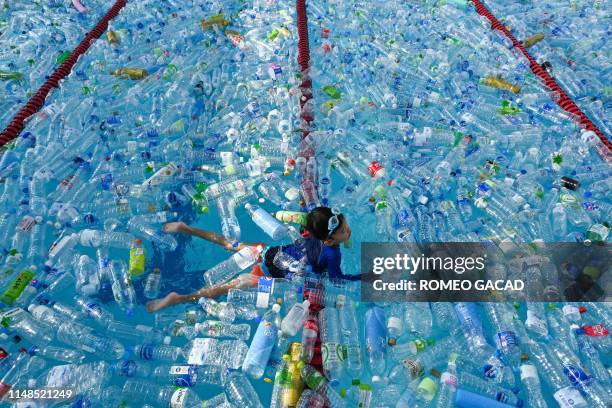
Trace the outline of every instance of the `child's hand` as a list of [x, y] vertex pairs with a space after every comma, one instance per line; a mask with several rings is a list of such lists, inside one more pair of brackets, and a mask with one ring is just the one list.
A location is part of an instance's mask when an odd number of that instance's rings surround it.
[[178, 233], [184, 231], [184, 230], [187, 226], [184, 222], [178, 221], [180, 222], [173, 222], [165, 224], [163, 227], [164, 232], [169, 233]]

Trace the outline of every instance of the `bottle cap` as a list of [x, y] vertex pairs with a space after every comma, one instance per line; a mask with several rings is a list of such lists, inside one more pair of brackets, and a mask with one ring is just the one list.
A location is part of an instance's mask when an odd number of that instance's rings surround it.
[[169, 336], [165, 336], [163, 339], [163, 344], [165, 345], [169, 345], [171, 342], [171, 337]]
[[360, 380], [358, 379], [353, 379], [351, 383], [353, 384], [351, 385], [358, 385], [360, 384]]
[[376, 375], [374, 375], [371, 380], [373, 384], [378, 384], [382, 382], [382, 378], [380, 376]]
[[[578, 310], [582, 315], [582, 313], [586, 313], [587, 312], [587, 308], [583, 306], [580, 306], [578, 309]], [[586, 267], [585, 270], [586, 272], [586, 269], [589, 267]]]
[[340, 391], [340, 396], [343, 398], [345, 398], [346, 394], [346, 392], [345, 388], [341, 388]]
[[417, 389], [422, 391], [426, 393], [426, 399], [430, 401], [433, 399], [437, 390], [437, 385], [435, 381], [428, 377], [425, 377], [419, 384], [417, 388]]
[[137, 245], [141, 245], [142, 243], [141, 239], [135, 239], [135, 244]]
[[522, 353], [520, 357], [521, 361], [528, 361], [529, 359], [529, 355], [525, 353]]
[[[306, 365], [304, 361], [299, 361], [297, 364], [297, 368], [301, 370], [305, 365]], [[287, 355], [286, 355], [286, 356], [290, 357]]]
[[430, 370], [430, 374], [435, 377], [438, 378], [442, 377], [441, 376], [441, 373], [437, 368], [433, 368]]
[[389, 346], [395, 346], [396, 344], [396, 339], [394, 338], [389, 338], [388, 343]]
[[272, 307], [272, 311], [275, 313], [279, 313], [281, 308], [281, 306], [277, 303], [275, 303]]

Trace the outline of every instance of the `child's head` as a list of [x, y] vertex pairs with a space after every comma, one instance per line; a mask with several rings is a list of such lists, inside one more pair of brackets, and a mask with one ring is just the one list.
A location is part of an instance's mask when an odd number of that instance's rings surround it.
[[308, 213], [306, 228], [314, 237], [328, 245], [337, 245], [345, 242], [349, 240], [351, 233], [348, 223], [345, 217], [338, 211], [333, 210], [327, 207], [317, 207]]

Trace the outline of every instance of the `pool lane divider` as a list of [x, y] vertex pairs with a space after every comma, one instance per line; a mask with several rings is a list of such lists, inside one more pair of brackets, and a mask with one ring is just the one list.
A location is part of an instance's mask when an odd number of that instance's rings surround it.
[[470, 0], [474, 5], [478, 13], [488, 19], [491, 24], [492, 29], [501, 31], [512, 43], [515, 48], [519, 50], [529, 61], [532, 72], [540, 78], [548, 88], [553, 95], [553, 99], [561, 108], [567, 112], [585, 129], [594, 132], [605, 147], [605, 151], [598, 151], [605, 161], [610, 162], [612, 159], [612, 144], [604, 134], [586, 115], [576, 104], [554, 79], [536, 60], [527, 50], [491, 12], [480, 0]]
[[0, 134], [0, 149], [14, 139], [20, 134], [24, 127], [26, 120], [41, 109], [44, 105], [46, 98], [53, 88], [58, 87], [60, 81], [70, 74], [79, 57], [87, 52], [94, 40], [99, 38], [107, 30], [109, 22], [117, 16], [127, 3], [127, 0], [117, 0], [109, 10], [71, 53], [68, 57], [55, 71], [29, 100], [17, 113], [5, 129]]

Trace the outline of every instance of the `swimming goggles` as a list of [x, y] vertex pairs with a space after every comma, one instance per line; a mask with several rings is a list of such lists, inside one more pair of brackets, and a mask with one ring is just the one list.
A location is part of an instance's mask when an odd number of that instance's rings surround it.
[[340, 226], [340, 222], [339, 215], [341, 215], [341, 213], [338, 209], [334, 208], [330, 208], [333, 215], [328, 221], [328, 237], [330, 237], [336, 229]]

